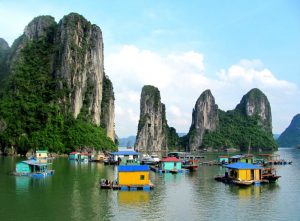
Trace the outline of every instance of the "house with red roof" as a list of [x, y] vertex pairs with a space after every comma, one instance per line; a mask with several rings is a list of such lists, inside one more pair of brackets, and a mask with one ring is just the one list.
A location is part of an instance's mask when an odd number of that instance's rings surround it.
[[182, 161], [179, 159], [175, 157], [166, 157], [162, 159], [160, 163], [161, 170], [165, 172], [174, 172], [178, 171], [177, 172], [182, 170]]

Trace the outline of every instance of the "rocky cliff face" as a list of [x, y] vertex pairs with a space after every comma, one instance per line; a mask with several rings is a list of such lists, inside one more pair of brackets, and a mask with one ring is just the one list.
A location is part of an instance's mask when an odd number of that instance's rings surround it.
[[6, 50], [8, 50], [10, 48], [7, 42], [2, 38], [0, 38], [0, 49], [1, 51]]
[[137, 136], [135, 146], [135, 150], [141, 150], [149, 152], [156, 151], [167, 150], [167, 127], [168, 129], [165, 113], [165, 105], [161, 103], [161, 99], [159, 90], [155, 87], [149, 85], [145, 85], [142, 90], [140, 102], [140, 120], [139, 120]]
[[[17, 39], [12, 46], [11, 59], [11, 64], [17, 59], [19, 53], [29, 41], [38, 41], [42, 39], [46, 39], [47, 43], [51, 45], [53, 52], [51, 64], [51, 69], [49, 72], [55, 80], [59, 96], [58, 101], [65, 111], [72, 113], [75, 119], [82, 114], [83, 118], [99, 126], [105, 126], [108, 136], [114, 140], [114, 97], [112, 83], [108, 80], [110, 84], [109, 90], [104, 91], [103, 86], [105, 79], [104, 68], [103, 41], [101, 29], [88, 21], [82, 16], [76, 13], [72, 13], [63, 17], [57, 25], [53, 17], [49, 16], [40, 16], [33, 19], [26, 27], [22, 36]], [[105, 103], [101, 103], [104, 96], [106, 97]], [[102, 106], [105, 107], [105, 111], [101, 110]], [[104, 122], [101, 123], [102, 118]]]
[[44, 37], [48, 37], [48, 36], [54, 29], [56, 25], [56, 23], [53, 17], [51, 16], [40, 16], [35, 18], [25, 27], [24, 31], [24, 35], [25, 35], [27, 39], [32, 40], [37, 40]]
[[300, 114], [296, 114], [298, 115], [294, 116], [290, 124], [286, 130], [280, 135], [277, 141], [278, 145], [282, 147], [296, 147], [300, 146]]
[[245, 95], [244, 95], [240, 103], [236, 106], [235, 111], [237, 111], [248, 116], [255, 116], [255, 115], [259, 116], [259, 121], [262, 127], [268, 132], [272, 133], [272, 120], [271, 109], [270, 104], [266, 96], [263, 92], [256, 88], [255, 88], [251, 90]]
[[91, 117], [94, 124], [100, 125], [102, 94], [104, 72], [103, 55], [103, 46], [102, 33], [99, 27], [93, 25], [80, 15], [72, 13], [63, 18], [59, 23], [55, 37], [55, 44], [59, 45], [59, 49], [56, 55], [54, 76], [60, 80], [60, 88], [68, 90], [67, 94], [60, 100], [72, 114], [76, 118], [79, 114], [85, 102], [87, 112]]
[[106, 129], [107, 133], [107, 136], [111, 138], [114, 142], [115, 136], [114, 120], [115, 116], [114, 95], [113, 87], [112, 83], [108, 77], [109, 76], [104, 75], [103, 82], [103, 90], [102, 95], [103, 95], [102, 99], [101, 108], [101, 126]]
[[198, 150], [202, 143], [203, 137], [205, 131], [212, 131], [216, 130], [218, 123], [218, 107], [215, 103], [215, 100], [210, 90], [205, 90], [200, 96], [197, 101], [193, 110], [192, 118], [192, 122], [188, 136], [189, 138], [188, 146], [190, 151], [194, 151]]
[[10, 48], [7, 42], [2, 38], [0, 38], [0, 81], [4, 75], [6, 75], [8, 67], [8, 56]]

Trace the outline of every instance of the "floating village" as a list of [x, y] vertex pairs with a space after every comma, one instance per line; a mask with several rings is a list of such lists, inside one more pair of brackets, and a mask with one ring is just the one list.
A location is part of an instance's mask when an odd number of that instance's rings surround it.
[[[165, 173], [180, 174], [192, 173], [198, 170], [199, 166], [217, 166], [225, 168], [224, 174], [216, 174], [214, 178], [215, 180], [226, 184], [242, 186], [259, 185], [267, 184], [276, 182], [281, 176], [276, 171], [276, 166], [281, 165], [288, 165], [293, 163], [283, 159], [277, 154], [235, 154], [221, 155], [212, 161], [205, 161], [205, 156], [193, 154], [185, 152], [170, 152], [160, 158], [157, 154], [148, 154], [137, 152], [130, 148], [123, 148], [116, 152], [101, 153], [82, 151], [71, 152], [68, 156], [69, 161], [73, 161], [79, 164], [98, 163], [102, 163], [106, 166], [117, 167], [115, 179], [111, 180], [106, 177], [102, 177], [99, 181], [99, 188], [104, 189], [124, 191], [149, 191], [155, 188], [154, 184], [150, 181], [150, 172], [158, 173], [162, 175]], [[37, 150], [34, 155], [30, 156], [27, 160], [16, 163], [16, 168], [12, 175], [19, 176], [26, 176], [34, 178], [41, 178], [53, 175], [55, 171], [52, 169], [53, 159], [46, 150]]]

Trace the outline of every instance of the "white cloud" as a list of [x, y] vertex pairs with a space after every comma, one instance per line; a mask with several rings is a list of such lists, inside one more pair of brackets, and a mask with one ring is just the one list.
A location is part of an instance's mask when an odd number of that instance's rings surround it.
[[238, 65], [232, 65], [226, 72], [223, 68], [218, 74], [220, 80], [230, 84], [234, 83], [238, 83], [244, 85], [244, 86], [257, 87], [264, 89], [265, 88], [275, 88], [284, 90], [284, 92], [294, 92], [297, 90], [297, 86], [294, 84], [284, 80], [280, 80], [276, 78], [270, 70], [266, 68], [263, 68], [262, 62], [258, 60], [242, 60]]
[[[287, 81], [278, 79], [269, 69], [265, 68], [260, 60], [242, 60], [237, 64], [232, 65], [227, 69], [222, 69], [215, 74], [215, 77], [208, 77], [205, 72], [204, 57], [202, 54], [192, 51], [176, 54], [170, 54], [164, 55], [148, 50], [143, 50], [131, 45], [125, 45], [119, 51], [107, 55], [105, 62], [106, 71], [113, 83], [116, 96], [116, 129], [118, 136], [126, 136], [136, 134], [137, 126], [139, 118], [139, 105], [141, 90], [144, 85], [149, 84], [158, 87], [161, 93], [162, 102], [166, 104], [166, 108], [168, 124], [174, 127], [180, 132], [188, 132], [191, 122], [193, 108], [197, 99], [204, 90], [211, 89], [217, 103], [221, 109], [226, 110], [233, 109], [239, 102], [244, 94], [254, 87], [260, 88], [268, 97], [272, 107], [274, 131], [281, 131], [286, 127], [281, 119], [279, 126], [276, 120], [282, 113], [282, 107], [289, 107], [285, 111], [292, 118], [298, 107], [291, 105], [293, 99], [297, 99], [299, 95], [299, 90], [295, 84]], [[288, 94], [289, 98], [285, 99]]]

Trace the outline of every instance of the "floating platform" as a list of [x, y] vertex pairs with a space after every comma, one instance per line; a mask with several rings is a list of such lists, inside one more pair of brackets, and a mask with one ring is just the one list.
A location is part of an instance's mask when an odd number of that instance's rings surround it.
[[12, 172], [12, 175], [17, 176], [26, 176], [37, 177], [35, 178], [50, 176], [54, 174], [54, 170], [49, 170], [45, 172], [42, 172], [31, 173], [19, 172]]
[[103, 189], [119, 190], [124, 191], [149, 191], [153, 189], [154, 189], [154, 184], [151, 182], [150, 181], [148, 185], [119, 185], [113, 182], [114, 181], [109, 181], [107, 185], [105, 182], [100, 182], [100, 188]]
[[216, 176], [214, 179], [217, 181], [222, 182], [226, 184], [233, 184], [241, 186], [245, 186], [254, 185], [258, 186], [258, 185], [266, 183], [269, 183], [269, 180], [265, 179], [261, 180], [248, 180], [250, 181], [243, 180], [245, 181], [241, 180], [236, 180], [229, 177], [224, 176], [220, 175], [221, 176]]
[[188, 173], [190, 172], [189, 169], [172, 170], [162, 170], [162, 169], [155, 166], [150, 166], [150, 170], [154, 171], [152, 172], [161, 173], [171, 173], [175, 174], [180, 173]]

